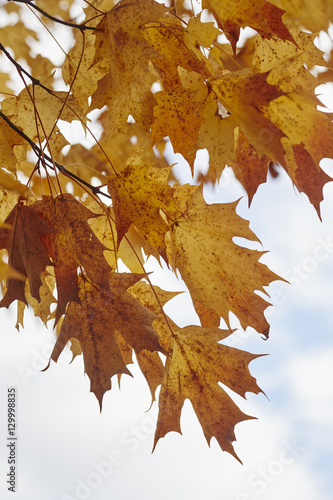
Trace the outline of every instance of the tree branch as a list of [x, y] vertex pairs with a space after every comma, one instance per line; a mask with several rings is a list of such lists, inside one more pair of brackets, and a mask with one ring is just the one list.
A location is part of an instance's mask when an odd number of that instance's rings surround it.
[[99, 29], [95, 27], [88, 26], [84, 24], [77, 24], [62, 20], [51, 15], [46, 12], [38, 6], [31, 2], [31, 0], [6, 0], [9, 1], [13, 1], [17, 3], [22, 3], [27, 5], [41, 13], [44, 16], [57, 23], [74, 28], [76, 28], [82, 31], [87, 30], [95, 30], [99, 31]]
[[49, 155], [42, 151], [40, 147], [34, 143], [30, 137], [29, 137], [20, 129], [0, 110], [0, 117], [19, 135], [29, 144], [40, 161], [46, 164], [46, 160], [49, 164], [45, 166], [47, 166], [53, 170], [53, 166], [57, 168], [59, 172], [68, 177], [74, 179], [91, 190], [95, 195], [102, 195], [110, 199], [112, 199], [110, 195], [101, 191], [99, 187], [92, 185], [75, 174], [66, 169], [65, 165], [60, 164], [52, 159]]
[[42, 84], [39, 80], [35, 78], [22, 67], [10, 54], [6, 49], [0, 41], [0, 49], [17, 69], [18, 72], [23, 74], [29, 78], [34, 84], [39, 86], [43, 88], [45, 90], [50, 93], [53, 93], [53, 91], [47, 87]]

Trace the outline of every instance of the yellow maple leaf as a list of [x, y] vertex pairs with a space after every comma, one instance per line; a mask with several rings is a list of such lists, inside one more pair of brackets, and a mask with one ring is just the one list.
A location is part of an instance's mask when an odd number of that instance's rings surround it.
[[[184, 27], [178, 18], [166, 14], [154, 23], [147, 24], [141, 28], [142, 35], [157, 52], [151, 61], [164, 90], [171, 92], [181, 85], [179, 74], [179, 67], [189, 72], [196, 72], [203, 78], [208, 78], [210, 74], [208, 61], [203, 55], [201, 47], [209, 47], [217, 35], [218, 31], [211, 23], [203, 23], [198, 18], [190, 20], [188, 26]], [[199, 31], [199, 24], [203, 28]]]
[[157, 104], [154, 108], [154, 122], [152, 126], [152, 144], [155, 144], [167, 135], [170, 138], [175, 152], [181, 153], [192, 167], [196, 154], [195, 149], [202, 120], [200, 113], [202, 107], [202, 103], [197, 101], [193, 92], [183, 88], [176, 88], [171, 93], [164, 91], [155, 93]]
[[78, 37], [75, 44], [67, 54], [62, 69], [63, 78], [66, 83], [71, 86], [71, 91], [80, 107], [86, 112], [89, 106], [88, 102], [91, 95], [96, 91], [99, 80], [105, 75], [106, 65], [104, 60], [94, 64], [95, 52], [95, 36], [93, 32], [89, 32], [85, 36], [83, 45], [82, 36]]
[[312, 0], [293, 1], [287, 0], [271, 0], [271, 3], [285, 10], [288, 17], [293, 20], [295, 19], [299, 19], [305, 28], [313, 32], [317, 32], [328, 29], [329, 20], [333, 21], [333, 4], [331, 0], [317, 0], [315, 5]]
[[28, 194], [29, 190], [26, 186], [19, 181], [11, 174], [7, 172], [2, 168], [0, 170], [0, 184], [1, 188], [5, 189], [5, 190], [19, 194], [23, 196]]
[[1, 116], [0, 118], [0, 163], [1, 167], [5, 168], [11, 172], [15, 173], [18, 160], [15, 154], [14, 150], [14, 146], [21, 145], [26, 149], [25, 143], [24, 139], [5, 122]]
[[332, 158], [333, 152], [333, 148], [332, 137], [333, 127], [331, 119], [329, 115], [317, 109], [317, 105], [320, 104], [319, 100], [292, 93], [291, 94], [280, 97], [270, 102], [269, 107], [269, 115], [271, 120], [285, 135], [291, 142], [294, 145], [302, 143], [313, 158], [314, 162], [318, 165], [322, 158]]
[[39, 86], [34, 87], [30, 84], [20, 92], [18, 96], [6, 98], [1, 104], [2, 111], [7, 115], [11, 117], [11, 121], [21, 129], [30, 139], [34, 140], [38, 139], [42, 141], [45, 137], [49, 137], [52, 131], [57, 132], [56, 124], [59, 119], [69, 121], [78, 120], [82, 113], [73, 96], [68, 96], [67, 92], [59, 91], [51, 93]]
[[146, 24], [156, 19], [166, 11], [166, 7], [151, 0], [139, 0], [134, 3], [130, 0], [122, 0], [105, 15], [97, 27], [95, 47], [96, 54], [94, 63], [101, 65], [103, 60], [105, 65], [105, 75], [98, 83], [98, 87], [92, 97], [91, 109], [101, 108], [106, 104], [110, 110], [110, 119], [107, 125], [108, 135], [112, 135], [116, 132], [123, 132], [129, 113], [143, 126], [147, 129], [152, 120], [152, 108], [154, 104], [154, 98], [150, 89], [156, 78], [148, 70], [148, 64], [155, 52], [141, 35], [141, 27]]
[[31, 45], [27, 41], [27, 37], [29, 40], [29, 37], [35, 40], [38, 40], [37, 32], [30, 29], [20, 20], [15, 24], [15, 28], [10, 25], [5, 26], [1, 28], [1, 41], [3, 45], [11, 48], [14, 52], [16, 60], [22, 58], [26, 60], [30, 60]]
[[220, 79], [213, 80], [211, 85], [213, 90], [225, 109], [229, 111], [238, 125], [240, 126], [250, 142], [255, 148], [259, 157], [265, 155], [274, 161], [283, 164], [284, 151], [281, 144], [282, 132], [267, 116], [267, 112], [268, 106], [281, 96], [282, 92], [272, 85], [267, 82], [268, 73], [255, 73], [248, 69], [243, 69], [235, 72], [226, 74]]
[[[169, 173], [169, 169], [159, 170], [157, 169], [150, 169], [149, 165], [140, 164], [139, 160], [132, 159], [124, 169], [116, 176], [112, 176], [109, 181], [108, 188], [112, 198], [117, 230], [117, 245], [119, 246], [123, 238], [133, 223], [147, 243], [153, 253], [159, 254], [166, 260], [165, 235], [169, 228], [168, 224], [159, 212], [171, 214], [177, 209], [173, 199], [173, 191], [166, 181]], [[155, 170], [155, 179], [153, 171]]]
[[221, 382], [244, 398], [247, 391], [257, 394], [261, 391], [249, 371], [248, 364], [258, 356], [237, 349], [220, 344], [219, 341], [230, 335], [231, 331], [214, 328], [203, 328], [196, 326], [188, 326], [175, 332], [171, 341], [170, 354], [167, 359], [159, 399], [159, 412], [155, 437], [154, 448], [159, 440], [168, 432], [173, 431], [181, 433], [180, 423], [181, 411], [185, 399], [189, 399], [198, 418], [206, 439], [209, 445], [211, 437], [215, 437], [222, 449], [230, 453], [239, 460], [231, 444], [235, 440], [234, 427], [238, 422], [252, 418], [244, 414], [218, 383]]
[[315, 65], [325, 67], [327, 64], [323, 56], [325, 53], [318, 49], [314, 43], [317, 34], [304, 33], [301, 28], [301, 20], [293, 20], [286, 23], [295, 40], [297, 45], [287, 40], [282, 40], [277, 37], [267, 39], [257, 36], [255, 40], [255, 47], [253, 57], [253, 62], [256, 69], [261, 72], [270, 72], [267, 78], [267, 82], [276, 86], [284, 92], [294, 92], [301, 93], [305, 91], [313, 92], [318, 83], [317, 79], [309, 72]]
[[215, 178], [219, 179], [226, 165], [230, 165], [235, 159], [235, 130], [237, 123], [233, 116], [226, 113], [224, 117], [219, 111], [218, 101], [214, 93], [210, 92], [206, 100], [203, 110], [201, 111], [202, 123], [199, 131], [199, 135], [197, 144], [198, 148], [206, 148], [209, 153], [209, 162], [210, 170]]
[[211, 312], [223, 318], [229, 326], [229, 311], [233, 312], [238, 318], [243, 328], [252, 327], [268, 337], [269, 325], [263, 313], [269, 303], [255, 293], [255, 290], [264, 291], [263, 287], [268, 285], [272, 280], [280, 279], [266, 267], [258, 261], [263, 253], [238, 246], [232, 241], [233, 237], [238, 236], [251, 240], [257, 241], [256, 237], [249, 228], [247, 222], [235, 213], [237, 202], [225, 204], [213, 204], [209, 205], [204, 201], [201, 189], [197, 189], [188, 202], [186, 211], [173, 225], [167, 236], [167, 249], [169, 261], [174, 270], [178, 269], [189, 290], [195, 307], [202, 321], [203, 326], [212, 325]]
[[[54, 313], [51, 313], [50, 307], [57, 302], [52, 292], [53, 292], [55, 285], [55, 275], [43, 270], [41, 274], [41, 280], [42, 284], [39, 289], [40, 301], [36, 300], [31, 294], [28, 280], [26, 281], [25, 288], [25, 295], [27, 302], [27, 304], [31, 306], [34, 312], [35, 316], [40, 318], [43, 322], [45, 326], [47, 326], [47, 322], [54, 317]], [[23, 308], [20, 323], [23, 324], [23, 311], [26, 305], [21, 302]]]

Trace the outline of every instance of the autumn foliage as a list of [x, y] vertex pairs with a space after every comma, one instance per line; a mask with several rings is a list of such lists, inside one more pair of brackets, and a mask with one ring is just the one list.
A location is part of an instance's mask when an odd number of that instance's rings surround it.
[[[0, 49], [8, 71], [0, 74], [0, 211], [2, 224], [0, 231], [2, 297], [0, 307], [10, 307], [17, 302], [17, 327], [23, 326], [24, 309], [29, 305], [44, 324], [56, 328], [57, 336], [51, 359], [56, 362], [68, 342], [74, 356], [83, 355], [85, 370], [100, 405], [114, 375], [129, 375], [134, 356], [149, 386], [153, 402], [159, 385], [159, 413], [154, 444], [170, 431], [180, 432], [180, 417], [185, 398], [190, 400], [208, 442], [215, 437], [222, 449], [236, 456], [233, 447], [235, 424], [247, 418], [221, 386], [220, 382], [239, 395], [261, 392], [247, 365], [258, 356], [224, 345], [223, 340], [231, 334], [229, 317], [232, 312], [244, 330], [251, 327], [267, 339], [270, 327], [264, 314], [270, 300], [264, 288], [279, 277], [259, 261], [262, 253], [234, 243], [235, 236], [258, 242], [248, 223], [236, 213], [237, 203], [207, 204], [203, 194], [203, 184], [218, 182], [227, 164], [233, 170], [251, 202], [259, 185], [266, 182], [268, 171], [277, 163], [286, 171], [297, 190], [306, 194], [319, 216], [324, 186], [331, 178], [320, 168], [320, 160], [333, 157], [332, 115], [318, 109], [316, 87], [332, 78], [331, 60], [314, 44], [318, 32], [327, 30], [329, 20], [333, 18], [333, 4], [324, 0], [299, 2], [295, 0], [203, 0], [202, 4], [173, 0], [170, 5], [148, 0], [104, 0], [55, 2], [20, 0], [7, 2], [0, 10], [8, 22], [0, 31]], [[162, 308], [177, 294], [152, 284], [147, 258], [166, 264], [186, 284], [201, 325], [177, 326]], [[170, 162], [170, 149], [182, 156], [181, 168], [192, 171], [193, 183], [184, 185]], [[206, 148], [209, 155], [209, 167], [206, 175], [194, 176], [194, 164], [198, 151]], [[73, 125], [82, 127], [92, 144], [87, 146], [67, 137]], [[56, 33], [60, 25], [66, 33], [71, 47], [66, 53]], [[45, 43], [50, 44], [50, 58], [35, 52]], [[58, 51], [58, 63], [51, 55]]]

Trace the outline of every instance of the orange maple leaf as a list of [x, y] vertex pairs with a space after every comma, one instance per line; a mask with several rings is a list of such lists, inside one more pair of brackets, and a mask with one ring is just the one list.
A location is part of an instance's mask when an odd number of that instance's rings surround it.
[[236, 55], [236, 46], [240, 33], [240, 28], [250, 27], [255, 30], [262, 36], [269, 39], [273, 36], [276, 35], [283, 40], [295, 41], [281, 18], [285, 11], [265, 0], [242, 0], [242, 2], [235, 2], [232, 0], [204, 0], [203, 4], [203, 8], [208, 8], [213, 12], [218, 24], [230, 42]]
[[52, 198], [47, 196], [32, 205], [34, 212], [45, 219], [54, 229], [53, 233], [44, 236], [43, 240], [54, 265], [58, 294], [58, 304], [56, 314], [56, 323], [65, 311], [67, 303], [73, 301], [79, 302], [77, 269], [80, 267], [84, 269], [88, 277], [95, 283], [101, 287], [108, 287], [108, 276], [112, 269], [104, 257], [103, 252], [108, 249], [98, 239], [87, 222], [88, 218], [98, 217], [70, 194], [65, 194]]
[[110, 277], [110, 286], [103, 289], [92, 283], [81, 275], [79, 281], [79, 293], [80, 303], [71, 302], [68, 307], [54, 348], [51, 356], [52, 360], [57, 361], [60, 354], [69, 340], [74, 337], [79, 340], [83, 354], [85, 366], [85, 370], [91, 381], [91, 390], [96, 396], [101, 407], [104, 393], [111, 388], [111, 377], [116, 374], [127, 374], [131, 375], [124, 360], [124, 347], [120, 346], [115, 333], [119, 332], [129, 346], [139, 353], [143, 350], [164, 352], [159, 343], [159, 337], [152, 325], [157, 316], [146, 308], [128, 292], [127, 288], [143, 277], [143, 275], [112, 273]]
[[250, 143], [241, 129], [239, 129], [238, 133], [236, 149], [236, 158], [228, 164], [232, 167], [238, 180], [242, 183], [248, 195], [249, 203], [250, 204], [259, 185], [266, 182], [269, 164], [269, 159], [263, 155], [260, 159], [255, 149]]
[[239, 460], [231, 444], [235, 440], [234, 427], [240, 421], [253, 418], [243, 413], [219, 384], [219, 381], [244, 398], [247, 391], [257, 394], [261, 391], [248, 369], [248, 364], [258, 356], [218, 343], [222, 339], [230, 335], [231, 331], [214, 328], [204, 328], [196, 326], [188, 326], [175, 332], [170, 343], [170, 354], [166, 361], [166, 365], [159, 398], [159, 412], [155, 437], [154, 448], [159, 440], [168, 432], [173, 431], [181, 433], [180, 418], [183, 404], [185, 399], [189, 399], [198, 418], [206, 439], [209, 445], [212, 436], [216, 438], [222, 449], [230, 453]]
[[[54, 233], [52, 226], [42, 218], [35, 214], [31, 206], [26, 206], [20, 201], [9, 214], [0, 230], [0, 248], [7, 250], [9, 257], [9, 265], [23, 276], [27, 277], [29, 281], [31, 296], [40, 301], [40, 296], [39, 289], [42, 284], [41, 278], [41, 274], [47, 266], [53, 265], [49, 258], [47, 251], [42, 241], [42, 236]], [[7, 307], [15, 300], [19, 300], [26, 303], [25, 290], [25, 280], [14, 279], [9, 277], [7, 280], [7, 289], [3, 298], [0, 303], [0, 307]]]

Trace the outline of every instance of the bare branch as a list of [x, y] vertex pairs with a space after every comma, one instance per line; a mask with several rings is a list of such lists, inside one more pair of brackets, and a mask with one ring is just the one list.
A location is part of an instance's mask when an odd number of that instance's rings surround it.
[[[94, 186], [82, 179], [80, 177], [66, 169], [64, 166], [55, 161], [48, 155], [37, 145], [20, 129], [0, 110], [0, 117], [19, 135], [29, 144], [40, 161], [53, 170], [54, 170], [53, 165], [64, 175], [79, 182], [80, 184], [85, 186], [89, 189], [96, 195], [102, 195], [110, 199], [112, 199], [110, 195], [101, 191], [99, 187]], [[45, 163], [48, 162], [48, 164]]]
[[25, 75], [26, 76], [36, 85], [40, 86], [41, 87], [45, 90], [50, 93], [53, 93], [53, 91], [47, 87], [42, 84], [39, 80], [35, 78], [22, 67], [10, 54], [6, 49], [0, 41], [0, 49], [17, 69], [18, 72]]
[[46, 12], [38, 6], [31, 2], [31, 0], [6, 0], [9, 1], [13, 1], [17, 3], [22, 3], [27, 5], [41, 13], [44, 16], [57, 23], [74, 28], [76, 28], [82, 31], [87, 30], [95, 30], [99, 31], [99, 29], [95, 27], [89, 26], [85, 24], [81, 24], [71, 23], [72, 22], [62, 20], [51, 15]]

